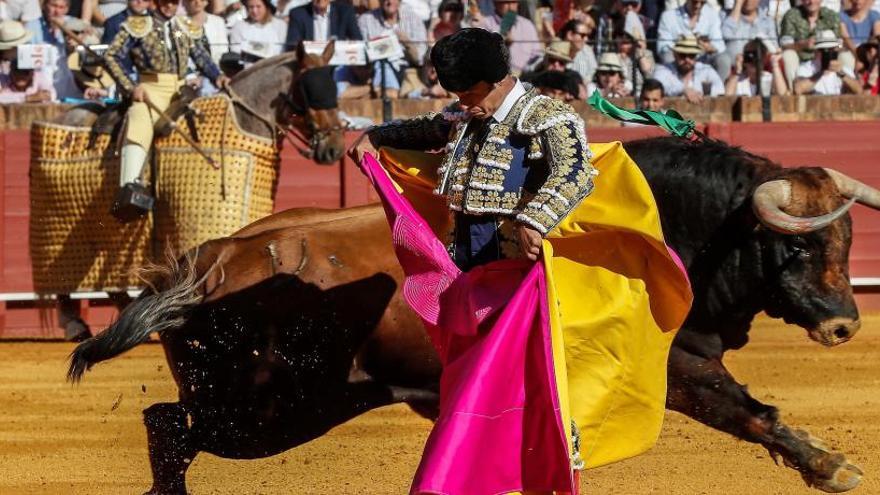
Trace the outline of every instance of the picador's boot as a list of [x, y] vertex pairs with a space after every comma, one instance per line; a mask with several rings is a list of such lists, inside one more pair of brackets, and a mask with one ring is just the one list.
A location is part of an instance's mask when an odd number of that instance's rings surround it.
[[144, 148], [136, 144], [127, 144], [122, 147], [120, 170], [120, 189], [111, 208], [111, 213], [122, 222], [128, 222], [136, 219], [148, 213], [153, 208], [154, 200], [147, 187], [142, 184], [140, 179], [141, 171], [146, 160], [147, 153]]

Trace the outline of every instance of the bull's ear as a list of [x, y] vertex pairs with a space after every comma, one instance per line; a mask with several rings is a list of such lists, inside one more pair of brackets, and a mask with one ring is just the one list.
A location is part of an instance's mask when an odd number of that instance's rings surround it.
[[328, 65], [334, 54], [335, 48], [335, 40], [330, 40], [324, 49], [322, 53], [321, 57], [323, 61], [324, 65]]

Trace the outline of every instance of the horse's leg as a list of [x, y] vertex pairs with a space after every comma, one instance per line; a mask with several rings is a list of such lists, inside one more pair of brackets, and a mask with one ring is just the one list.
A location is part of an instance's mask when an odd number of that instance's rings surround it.
[[187, 411], [181, 403], [158, 403], [144, 410], [144, 422], [147, 429], [149, 454], [153, 478], [153, 486], [147, 494], [152, 495], [186, 495], [185, 473], [198, 451], [193, 445], [187, 421]]
[[79, 302], [72, 299], [69, 294], [57, 294], [57, 311], [58, 323], [65, 333], [65, 339], [72, 342], [79, 342], [91, 337], [91, 332], [88, 326], [80, 316], [80, 311]]
[[774, 458], [780, 455], [786, 465], [799, 471], [807, 484], [827, 492], [842, 492], [856, 487], [860, 482], [862, 473], [859, 468], [849, 463], [844, 455], [832, 451], [821, 442], [804, 431], [792, 429], [780, 421], [776, 407], [763, 404], [750, 396], [746, 388], [737, 383], [721, 361], [721, 356], [708, 358], [673, 345], [669, 358], [667, 407], [685, 414], [709, 426], [747, 441], [763, 445]]

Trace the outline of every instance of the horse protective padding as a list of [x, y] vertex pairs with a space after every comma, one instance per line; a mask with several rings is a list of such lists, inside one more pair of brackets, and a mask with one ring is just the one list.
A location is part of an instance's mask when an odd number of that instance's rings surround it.
[[[225, 94], [196, 100], [192, 105], [198, 116], [195, 120], [200, 146], [220, 167], [214, 168], [176, 133], [158, 139], [153, 143], [157, 162], [155, 222], [158, 248], [164, 249], [167, 245], [176, 253], [181, 253], [206, 241], [227, 236], [247, 225], [273, 212], [279, 163], [275, 140], [245, 132], [237, 122], [232, 102]], [[186, 132], [187, 128], [182, 118], [177, 123]]]
[[37, 121], [31, 128], [30, 211], [30, 248], [35, 292], [45, 294], [127, 289], [141, 285], [132, 271], [144, 264], [150, 249], [151, 218], [147, 217], [122, 225], [110, 213], [110, 207], [118, 189], [119, 175], [119, 160], [114, 154], [110, 135], [100, 134], [90, 144], [91, 132], [88, 127], [72, 127]]

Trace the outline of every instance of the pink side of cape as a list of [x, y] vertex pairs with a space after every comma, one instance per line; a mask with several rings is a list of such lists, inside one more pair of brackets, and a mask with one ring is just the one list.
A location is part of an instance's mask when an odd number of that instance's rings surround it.
[[543, 264], [518, 261], [497, 261], [463, 273], [451, 261], [443, 245], [409, 202], [398, 192], [380, 164], [368, 154], [361, 165], [379, 193], [392, 228], [394, 248], [406, 276], [403, 291], [405, 299], [423, 319], [444, 366], [441, 382], [440, 415], [428, 440], [410, 493], [492, 495], [526, 490], [576, 494], [556, 387]]

